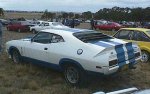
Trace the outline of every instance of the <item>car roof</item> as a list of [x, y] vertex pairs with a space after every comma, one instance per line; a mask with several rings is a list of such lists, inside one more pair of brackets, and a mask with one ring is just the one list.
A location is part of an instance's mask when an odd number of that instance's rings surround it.
[[61, 29], [46, 29], [41, 31], [45, 32], [58, 33], [59, 34], [61, 32], [66, 33], [70, 33], [70, 34], [74, 33], [81, 32], [94, 31], [92, 30], [84, 29], [70, 28], [65, 28]]
[[142, 28], [122, 28], [119, 30], [132, 30], [144, 32], [150, 31], [150, 29]]

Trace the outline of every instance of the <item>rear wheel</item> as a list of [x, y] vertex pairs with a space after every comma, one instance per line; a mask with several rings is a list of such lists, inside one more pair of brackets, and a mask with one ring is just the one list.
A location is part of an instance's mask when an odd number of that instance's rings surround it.
[[21, 31], [20, 27], [17, 31], [20, 33]]
[[64, 73], [65, 79], [68, 84], [72, 86], [84, 86], [84, 83], [86, 79], [83, 78], [85, 78], [85, 74], [84, 71], [77, 67], [78, 66], [72, 65], [65, 65], [64, 68]]
[[21, 62], [21, 57], [20, 53], [16, 50], [13, 50], [11, 56], [14, 63], [17, 64]]
[[150, 54], [146, 51], [142, 51], [142, 62], [147, 63], [150, 59]]
[[32, 32], [34, 34], [36, 34], [37, 33], [35, 29], [33, 29]]

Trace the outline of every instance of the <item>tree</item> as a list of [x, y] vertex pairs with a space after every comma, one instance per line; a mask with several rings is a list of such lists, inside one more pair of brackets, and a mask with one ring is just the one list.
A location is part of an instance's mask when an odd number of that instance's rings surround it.
[[88, 12], [83, 12], [82, 15], [83, 19], [88, 20], [86, 19], [91, 19], [93, 15], [92, 14], [90, 11], [86, 11]]
[[0, 16], [4, 16], [4, 12], [3, 8], [0, 8]]
[[63, 13], [62, 14], [63, 19], [64, 18], [68, 18], [69, 14], [65, 12]]
[[80, 17], [80, 15], [79, 14], [75, 14], [75, 19], [81, 18]]
[[74, 16], [74, 14], [75, 13], [71, 12], [68, 14], [69, 18], [73, 18]]
[[47, 19], [45, 20], [51, 19], [51, 20], [56, 17], [56, 13], [48, 12], [48, 10], [45, 10], [44, 14], [40, 17], [43, 19]]

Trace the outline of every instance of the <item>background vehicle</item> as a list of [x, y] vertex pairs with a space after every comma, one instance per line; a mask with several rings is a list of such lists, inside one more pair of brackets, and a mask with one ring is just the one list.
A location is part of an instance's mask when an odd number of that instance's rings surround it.
[[113, 31], [118, 30], [124, 26], [122, 26], [120, 24], [113, 22], [109, 22], [104, 24], [102, 23], [99, 24], [99, 22], [95, 25], [95, 29], [96, 28], [104, 30], [112, 30]]
[[33, 26], [33, 25], [25, 21], [14, 21], [10, 22], [7, 26], [7, 30], [10, 31], [19, 31], [17, 32], [25, 31], [29, 31], [31, 29], [28, 27], [32, 26]]
[[58, 29], [66, 28], [70, 28], [66, 26], [59, 22], [42, 22], [42, 24], [31, 27], [30, 26], [30, 31], [32, 31], [34, 33], [41, 31], [39, 30], [50, 29], [56, 29], [60, 28]]
[[134, 42], [138, 44], [141, 49], [142, 53], [142, 58], [143, 62], [148, 62], [150, 59], [150, 29], [138, 28], [123, 28], [121, 29], [113, 36], [120, 39], [123, 39], [130, 42]]
[[[72, 22], [72, 19], [65, 19], [65, 21], [64, 25], [69, 26], [71, 26]], [[76, 26], [80, 25], [80, 20], [76, 19], [74, 19], [74, 26]]]
[[4, 19], [0, 19], [1, 23], [2, 21], [2, 25], [5, 25], [3, 26], [8, 25], [9, 21], [8, 21]]

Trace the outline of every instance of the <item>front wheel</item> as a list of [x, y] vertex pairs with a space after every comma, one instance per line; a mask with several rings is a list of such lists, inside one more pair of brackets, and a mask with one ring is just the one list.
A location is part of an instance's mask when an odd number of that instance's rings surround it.
[[146, 51], [142, 51], [142, 62], [146, 63], [150, 60], [150, 56], [148, 52]]
[[20, 53], [16, 50], [13, 50], [11, 55], [13, 62], [17, 64], [21, 62], [21, 57]]
[[84, 85], [84, 81], [87, 80], [83, 78], [85, 78], [85, 74], [84, 71], [77, 67], [73, 65], [66, 65], [64, 68], [64, 73], [65, 79], [68, 84], [72, 86], [83, 86]]

